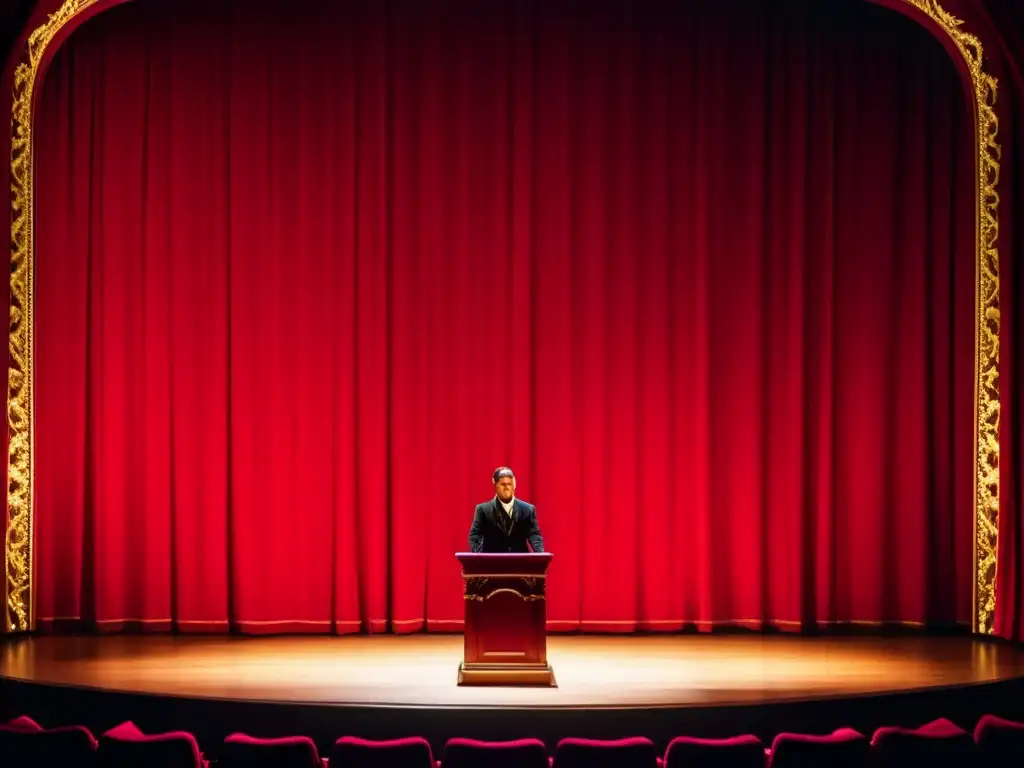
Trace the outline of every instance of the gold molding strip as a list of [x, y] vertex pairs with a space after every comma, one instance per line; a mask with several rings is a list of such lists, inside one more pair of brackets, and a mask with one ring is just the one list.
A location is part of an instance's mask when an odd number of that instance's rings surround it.
[[975, 346], [974, 523], [974, 561], [972, 629], [978, 634], [992, 634], [994, 623], [999, 503], [1000, 403], [999, 381], [1000, 281], [998, 249], [998, 186], [1001, 150], [997, 142], [998, 120], [995, 111], [998, 81], [984, 70], [983, 48], [980, 39], [962, 30], [963, 22], [946, 11], [937, 0], [903, 0], [929, 17], [945, 32], [960, 53], [970, 75], [974, 96], [977, 215], [976, 224]]
[[[7, 408], [9, 437], [7, 506], [8, 518], [5, 540], [5, 632], [25, 632], [35, 628], [33, 577], [34, 487], [33, 391], [34, 349], [34, 219], [32, 105], [42, 62], [52, 40], [68, 23], [101, 0], [67, 0], [32, 33], [14, 76], [11, 134], [11, 176], [12, 192], [9, 349]], [[977, 178], [975, 372], [974, 529], [973, 630], [986, 635], [993, 631], [999, 500], [999, 344], [1000, 326], [998, 236], [998, 186], [1000, 148], [996, 141], [998, 126], [995, 110], [997, 80], [985, 71], [981, 41], [962, 30], [962, 22], [943, 9], [938, 0], [900, 0], [925, 14], [942, 29], [962, 56], [971, 77], [974, 95]]]
[[34, 447], [33, 431], [34, 295], [34, 173], [32, 107], [41, 63], [51, 42], [63, 27], [99, 0], [65, 0], [61, 7], [29, 35], [25, 53], [14, 74], [11, 134], [11, 175], [12, 195], [9, 336], [9, 363], [7, 397], [8, 437], [8, 479], [7, 498], [8, 520], [5, 541], [6, 630], [14, 633], [33, 630], [35, 625], [32, 579], [34, 493], [33, 489]]

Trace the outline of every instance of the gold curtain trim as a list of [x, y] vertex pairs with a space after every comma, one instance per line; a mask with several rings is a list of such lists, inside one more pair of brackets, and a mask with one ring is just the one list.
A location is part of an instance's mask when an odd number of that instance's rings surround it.
[[[31, 33], [14, 77], [11, 135], [11, 175], [12, 191], [9, 344], [9, 372], [7, 407], [9, 435], [7, 500], [9, 520], [5, 540], [5, 631], [24, 632], [35, 628], [33, 577], [34, 531], [33, 377], [34, 363], [34, 218], [32, 104], [42, 61], [53, 38], [71, 21], [102, 0], [67, 0]], [[974, 100], [977, 211], [976, 233], [975, 336], [974, 527], [973, 630], [983, 634], [991, 634], [995, 607], [999, 482], [999, 382], [998, 375], [1000, 326], [998, 236], [998, 185], [1000, 150], [997, 140], [998, 123], [995, 113], [997, 82], [985, 69], [981, 41], [962, 30], [962, 21], [950, 15], [937, 0], [900, 0], [928, 16], [944, 31], [961, 55], [972, 80]]]

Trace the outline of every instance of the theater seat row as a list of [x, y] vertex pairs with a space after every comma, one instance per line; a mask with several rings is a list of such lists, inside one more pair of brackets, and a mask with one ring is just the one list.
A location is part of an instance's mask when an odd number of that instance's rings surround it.
[[883, 726], [870, 738], [848, 727], [826, 735], [781, 733], [768, 746], [751, 734], [722, 740], [680, 736], [670, 742], [664, 754], [659, 756], [652, 741], [643, 737], [616, 740], [562, 739], [550, 757], [543, 742], [534, 738], [495, 743], [455, 737], [445, 744], [440, 760], [436, 760], [426, 739], [413, 737], [383, 742], [343, 736], [334, 743], [328, 757], [322, 757], [309, 737], [259, 738], [241, 734], [230, 735], [220, 746], [215, 761], [206, 758], [193, 734], [181, 731], [147, 735], [128, 721], [96, 737], [84, 726], [43, 727], [28, 717], [20, 717], [0, 726], [0, 766], [80, 766], [176, 768], [266, 768], [491, 768], [818, 768], [835, 768], [916, 766], [998, 768], [1024, 765], [1024, 724], [986, 714], [978, 723], [973, 734], [942, 718], [915, 729]]

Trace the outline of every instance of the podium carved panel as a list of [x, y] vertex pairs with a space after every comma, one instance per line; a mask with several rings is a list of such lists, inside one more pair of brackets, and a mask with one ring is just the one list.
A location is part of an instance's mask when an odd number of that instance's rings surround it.
[[465, 600], [471, 600], [484, 601], [499, 593], [508, 592], [527, 602], [545, 600], [545, 579], [536, 577], [514, 578], [484, 577], [471, 577], [466, 579], [465, 594]]

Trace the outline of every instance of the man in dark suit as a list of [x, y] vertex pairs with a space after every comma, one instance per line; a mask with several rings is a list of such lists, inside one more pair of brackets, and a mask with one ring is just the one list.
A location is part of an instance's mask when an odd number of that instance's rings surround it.
[[543, 538], [537, 522], [535, 506], [515, 498], [515, 476], [509, 467], [498, 467], [492, 477], [495, 488], [495, 496], [492, 500], [476, 505], [474, 517], [469, 536], [469, 544], [471, 552], [517, 552], [544, 552]]

